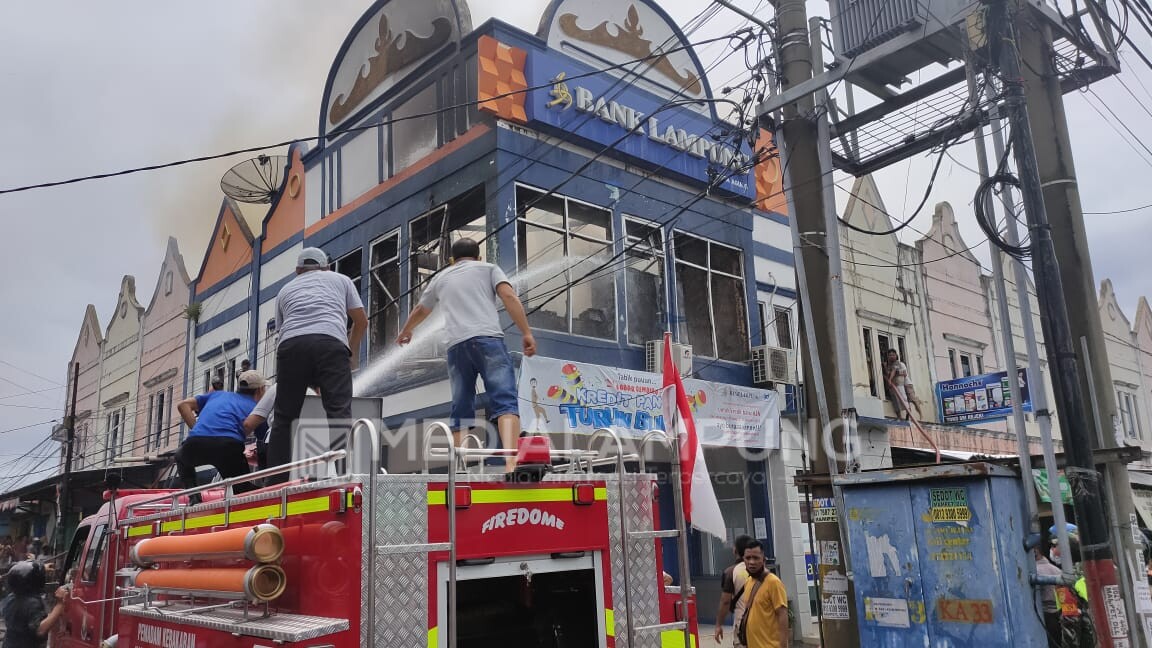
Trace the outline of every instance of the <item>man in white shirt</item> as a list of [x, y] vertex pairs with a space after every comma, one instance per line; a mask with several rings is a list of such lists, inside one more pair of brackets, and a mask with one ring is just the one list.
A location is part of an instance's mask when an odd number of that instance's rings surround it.
[[[292, 424], [299, 418], [308, 386], [319, 385], [330, 431], [350, 426], [352, 390], [352, 370], [358, 367], [360, 344], [369, 324], [359, 294], [352, 280], [342, 274], [329, 271], [328, 256], [319, 248], [306, 248], [299, 254], [296, 271], [297, 276], [281, 289], [276, 301], [277, 351], [277, 392], [273, 421], [268, 440], [268, 466], [287, 464], [292, 458]], [[286, 472], [269, 478], [269, 485], [287, 481], [289, 476]], [[348, 330], [349, 317], [353, 326]]]
[[[488, 402], [488, 418], [496, 420], [503, 448], [515, 450], [521, 430], [517, 389], [514, 367], [505, 345], [496, 304], [497, 297], [521, 332], [524, 355], [535, 355], [536, 345], [523, 306], [505, 273], [498, 266], [480, 261], [479, 243], [466, 237], [452, 244], [453, 264], [436, 275], [422, 294], [419, 305], [413, 309], [396, 341], [402, 346], [411, 341], [413, 331], [438, 306], [444, 309], [448, 347], [447, 358], [452, 395], [451, 420], [456, 444], [459, 445], [463, 429], [475, 419], [475, 388], [478, 375], [483, 379]], [[515, 465], [514, 456], [506, 459], [506, 470], [511, 471]]]

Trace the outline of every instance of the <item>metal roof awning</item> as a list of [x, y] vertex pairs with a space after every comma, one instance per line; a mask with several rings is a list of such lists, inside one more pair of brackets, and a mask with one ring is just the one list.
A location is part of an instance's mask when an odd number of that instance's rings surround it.
[[[987, 462], [1012, 466], [1018, 466], [1019, 460], [1016, 455], [993, 455], [951, 450], [941, 450], [942, 464], [969, 463], [974, 461]], [[1094, 461], [1098, 466], [1110, 463], [1131, 463], [1144, 457], [1141, 448], [1132, 446], [1125, 447], [1098, 449], [1093, 452]], [[815, 473], [804, 470], [795, 472], [794, 481], [796, 486], [806, 486], [828, 485], [830, 481], [827, 473]], [[903, 452], [915, 458], [923, 457], [924, 461], [914, 465], [934, 465], [935, 451], [918, 448], [911, 448], [892, 446], [892, 450]], [[1043, 457], [1039, 455], [1031, 455], [1032, 469], [1044, 469]], [[1055, 453], [1057, 468], [1063, 468], [1066, 464], [1066, 459], [1063, 453]], [[1152, 475], [1147, 475], [1149, 499], [1152, 506]], [[1148, 512], [1152, 515], [1152, 507]]]
[[1130, 471], [1129, 476], [1135, 509], [1147, 529], [1152, 529], [1152, 475], [1134, 471]]

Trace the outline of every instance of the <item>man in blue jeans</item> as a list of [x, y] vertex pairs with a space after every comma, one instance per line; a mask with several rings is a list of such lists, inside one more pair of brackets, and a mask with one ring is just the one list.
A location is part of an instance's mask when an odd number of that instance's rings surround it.
[[[452, 394], [451, 421], [456, 445], [460, 444], [463, 429], [475, 416], [476, 377], [482, 377], [489, 403], [488, 418], [496, 420], [502, 444], [505, 449], [515, 449], [521, 429], [515, 372], [504, 342], [496, 302], [498, 297], [521, 333], [525, 357], [536, 354], [536, 345], [522, 304], [504, 272], [498, 266], [480, 261], [479, 243], [466, 237], [455, 242], [451, 249], [453, 264], [436, 275], [428, 285], [397, 338], [399, 345], [410, 343], [414, 329], [427, 318], [435, 307], [441, 306], [445, 314], [445, 329], [448, 345], [447, 360]], [[507, 457], [505, 470], [510, 471], [515, 467], [515, 457]]]

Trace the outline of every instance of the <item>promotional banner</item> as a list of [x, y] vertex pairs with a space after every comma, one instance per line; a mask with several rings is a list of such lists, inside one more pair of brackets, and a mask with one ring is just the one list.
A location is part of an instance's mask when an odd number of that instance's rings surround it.
[[[600, 427], [614, 427], [622, 437], [641, 438], [649, 429], [667, 430], [662, 409], [662, 377], [658, 374], [535, 356], [523, 358], [519, 381], [520, 410], [523, 429], [528, 432], [570, 432], [590, 434]], [[705, 446], [775, 448], [780, 446], [779, 404], [777, 392], [685, 378], [684, 382], [700, 442]]]
[[[958, 423], [965, 424], [1006, 418], [1012, 414], [1013, 407], [1007, 371], [938, 382], [936, 388], [940, 408], [941, 422], [947, 424]], [[1028, 379], [1026, 369], [1020, 368], [1018, 372], [1019, 385], [1023, 402], [1023, 411], [1032, 412]]]

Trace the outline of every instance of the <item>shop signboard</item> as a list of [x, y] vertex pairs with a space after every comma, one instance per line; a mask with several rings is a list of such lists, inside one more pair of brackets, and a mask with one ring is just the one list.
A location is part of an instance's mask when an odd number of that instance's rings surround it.
[[[969, 424], [1006, 418], [1012, 414], [1014, 406], [1010, 391], [1008, 372], [997, 372], [938, 382], [936, 386], [937, 398], [939, 405], [941, 422], [947, 424]], [[1018, 372], [1019, 386], [1023, 402], [1022, 407], [1025, 412], [1032, 412], [1028, 377], [1025, 369], [1021, 368]]]

